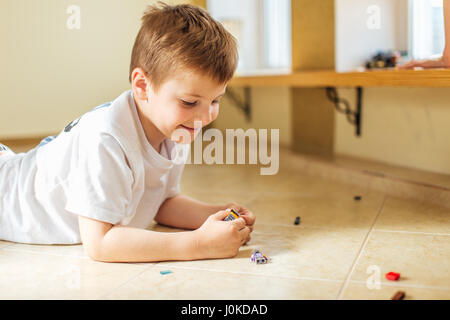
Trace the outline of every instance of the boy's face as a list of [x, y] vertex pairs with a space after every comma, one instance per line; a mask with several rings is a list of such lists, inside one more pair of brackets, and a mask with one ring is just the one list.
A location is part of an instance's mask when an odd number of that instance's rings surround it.
[[[148, 138], [154, 141], [156, 146], [166, 137], [180, 143], [191, 143], [199, 132], [201, 128], [209, 124], [217, 118], [219, 110], [219, 101], [225, 92], [227, 84], [220, 84], [208, 77], [196, 72], [180, 71], [161, 85], [157, 92], [154, 91], [147, 78], [145, 82], [148, 100], [141, 100], [139, 104], [142, 114], [152, 123], [143, 124], [151, 133], [146, 133]], [[155, 137], [159, 134], [159, 140]]]

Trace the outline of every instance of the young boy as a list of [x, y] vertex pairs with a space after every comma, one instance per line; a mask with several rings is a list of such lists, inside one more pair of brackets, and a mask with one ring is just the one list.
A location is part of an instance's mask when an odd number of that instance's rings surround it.
[[[82, 242], [89, 257], [95, 260], [109, 262], [134, 262], [234, 257], [250, 237], [255, 218], [252, 212], [236, 204], [217, 205], [207, 204], [180, 194], [179, 182], [192, 142], [199, 131], [194, 125], [200, 123], [203, 128], [218, 116], [219, 101], [235, 71], [237, 63], [237, 52], [235, 39], [204, 10], [190, 5], [160, 6], [150, 6], [142, 18], [142, 25], [136, 39], [132, 53], [130, 72], [131, 89], [123, 93], [115, 100], [97, 107], [69, 124], [58, 135], [46, 138], [35, 148], [26, 153], [14, 154], [7, 146], [0, 145], [0, 239], [17, 242], [43, 244], [74, 244]], [[193, 230], [189, 231], [168, 233], [146, 230], [154, 220], [164, 225]], [[222, 221], [227, 215], [227, 207], [240, 212], [241, 218], [231, 221]]]

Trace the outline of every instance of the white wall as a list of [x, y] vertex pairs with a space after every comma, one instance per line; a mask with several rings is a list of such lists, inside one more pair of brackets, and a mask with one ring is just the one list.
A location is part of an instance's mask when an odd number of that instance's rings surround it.
[[[338, 72], [350, 71], [360, 66], [364, 66], [365, 62], [379, 50], [408, 50], [408, 9], [407, 0], [335, 0], [335, 22], [336, 56], [335, 60], [336, 68]], [[367, 24], [369, 19], [371, 19], [375, 13], [369, 9], [372, 6], [379, 8], [380, 18], [379, 28], [374, 24], [369, 25], [377, 27], [373, 29], [369, 28]]]
[[[85, 112], [106, 101], [110, 101], [129, 88], [128, 75], [132, 47], [140, 25], [140, 19], [146, 5], [156, 2], [152, 0], [116, 1], [100, 0], [81, 0], [65, 1], [61, 0], [0, 0], [0, 71], [0, 139], [40, 136], [59, 132], [69, 122]], [[77, 4], [81, 10], [81, 29], [70, 30], [65, 26], [69, 16], [66, 12], [68, 5]]]

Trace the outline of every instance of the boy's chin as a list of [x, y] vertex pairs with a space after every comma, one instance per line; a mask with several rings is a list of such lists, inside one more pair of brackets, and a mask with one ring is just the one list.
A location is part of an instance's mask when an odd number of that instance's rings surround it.
[[195, 139], [198, 135], [199, 132], [188, 132], [187, 130], [181, 129], [176, 129], [172, 134], [170, 138], [173, 141], [179, 144], [191, 144]]

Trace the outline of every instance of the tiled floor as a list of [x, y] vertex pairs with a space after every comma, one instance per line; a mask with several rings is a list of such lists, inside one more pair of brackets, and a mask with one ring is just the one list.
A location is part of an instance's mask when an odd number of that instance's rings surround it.
[[[241, 248], [239, 255], [232, 259], [201, 260], [201, 261], [121, 264], [96, 262], [89, 259], [81, 246], [48, 246], [17, 244], [0, 241], [0, 299], [248, 299], [389, 299], [398, 290], [406, 291], [406, 299], [450, 299], [450, 209], [391, 197], [377, 192], [308, 176], [294, 168], [295, 155], [284, 151], [280, 154], [281, 168], [276, 176], [261, 176], [257, 167], [240, 165], [226, 166], [186, 165], [181, 190], [186, 194], [204, 201], [224, 204], [233, 201], [245, 205], [255, 213], [257, 220], [251, 241]], [[271, 258], [270, 264], [256, 266], [250, 262], [251, 251], [257, 247]], [[401, 279], [395, 282], [386, 280], [383, 275], [390, 271], [401, 272]], [[172, 232], [177, 230], [155, 224], [151, 230]], [[301, 216], [301, 224], [297, 226], [293, 224], [296, 216]], [[172, 274], [160, 275], [161, 270], [171, 270]], [[354, 200], [355, 194], [363, 198], [359, 201]]]

